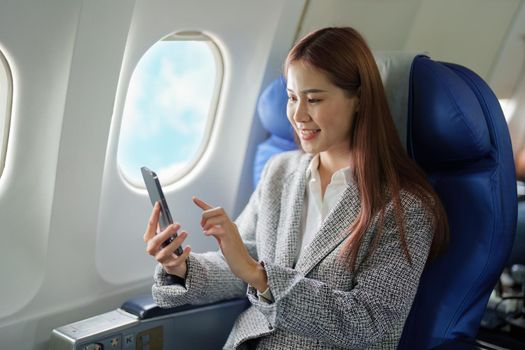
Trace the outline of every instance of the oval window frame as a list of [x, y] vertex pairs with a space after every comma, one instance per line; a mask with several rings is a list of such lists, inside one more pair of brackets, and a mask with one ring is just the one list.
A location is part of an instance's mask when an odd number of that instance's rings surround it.
[[[224, 62], [223, 55], [219, 46], [216, 41], [208, 34], [198, 31], [179, 31], [168, 35], [155, 42], [151, 47], [161, 41], [202, 41], [206, 42], [213, 56], [216, 70], [215, 75], [215, 81], [209, 109], [201, 140], [193, 158], [186, 163], [180, 170], [170, 173], [158, 173], [160, 182], [162, 186], [168, 186], [174, 184], [188, 175], [202, 158], [209, 144], [212, 132], [216, 119], [223, 87], [224, 77]], [[119, 137], [117, 143], [115, 160], [118, 173], [125, 183], [135, 189], [144, 190], [145, 186], [141, 178], [137, 181], [126, 174], [120, 165], [118, 153], [119, 152], [122, 124], [124, 121], [124, 112], [129, 90], [129, 85], [141, 59], [149, 50], [148, 48], [138, 60], [128, 82], [128, 89], [124, 102], [122, 116], [120, 123]]]
[[10, 131], [12, 106], [13, 92], [13, 85], [12, 72], [9, 64], [2, 50], [0, 50], [0, 79], [5, 78], [6, 87], [5, 91], [0, 90], [0, 123], [3, 124], [3, 129], [0, 134], [0, 177], [2, 176], [5, 166], [7, 155], [7, 149]]

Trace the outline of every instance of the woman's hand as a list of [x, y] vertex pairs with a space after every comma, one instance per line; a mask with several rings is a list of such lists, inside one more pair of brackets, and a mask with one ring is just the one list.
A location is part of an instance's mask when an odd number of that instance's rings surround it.
[[[191, 249], [188, 245], [183, 251], [183, 255], [177, 256], [175, 252], [179, 246], [181, 246], [187, 236], [187, 232], [183, 231], [178, 234], [178, 230], [180, 229], [180, 225], [176, 223], [171, 225], [163, 231], [157, 234], [159, 216], [160, 214], [160, 206], [158, 202], [154, 206], [143, 238], [147, 245], [146, 251], [149, 255], [154, 256], [157, 261], [162, 265], [165, 271], [169, 274], [184, 278], [186, 277], [187, 267], [186, 259], [188, 258]], [[163, 242], [177, 234], [178, 235], [169, 245], [162, 247]]]
[[206, 235], [215, 237], [226, 260], [231, 270], [235, 275], [256, 288], [261, 292], [267, 289], [267, 277], [264, 268], [250, 256], [244, 244], [236, 226], [230, 219], [222, 207], [214, 207], [199, 199], [193, 196], [193, 202], [203, 210], [201, 222], [201, 227]]

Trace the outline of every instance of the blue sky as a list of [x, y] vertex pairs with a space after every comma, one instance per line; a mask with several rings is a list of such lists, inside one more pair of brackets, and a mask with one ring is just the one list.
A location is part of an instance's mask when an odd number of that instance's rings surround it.
[[160, 41], [150, 48], [141, 59], [134, 71], [128, 88], [123, 115], [117, 155], [118, 164], [126, 177], [136, 183], [142, 183], [140, 167], [147, 166], [158, 173], [161, 180], [169, 173], [174, 173], [194, 157], [202, 140], [215, 87], [216, 65], [214, 56], [208, 44], [202, 41]]

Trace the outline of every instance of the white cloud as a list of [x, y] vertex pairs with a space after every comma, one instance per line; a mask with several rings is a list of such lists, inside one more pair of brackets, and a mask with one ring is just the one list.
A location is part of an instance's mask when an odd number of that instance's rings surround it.
[[122, 127], [121, 134], [133, 139], [136, 137], [143, 140], [153, 137], [161, 127], [161, 120], [144, 114], [140, 107], [141, 103], [144, 103], [145, 99], [150, 98], [146, 89], [150, 84], [150, 80], [146, 73], [140, 69], [140, 64], [135, 70], [130, 81], [126, 98], [123, 114]]
[[[163, 121], [176, 131], [183, 133], [194, 133], [202, 129], [208, 116], [213, 89], [215, 85], [215, 75], [210, 76], [210, 71], [203, 69], [196, 69], [197, 67], [191, 67], [178, 75], [174, 68], [174, 62], [163, 59], [161, 66], [162, 90], [157, 96], [156, 101], [162, 112]], [[190, 121], [186, 118], [189, 114], [195, 118]]]

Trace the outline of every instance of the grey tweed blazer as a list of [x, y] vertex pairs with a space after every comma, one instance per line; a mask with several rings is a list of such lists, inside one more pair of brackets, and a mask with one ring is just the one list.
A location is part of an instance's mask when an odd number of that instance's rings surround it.
[[294, 262], [300, 246], [300, 229], [308, 166], [312, 156], [293, 150], [274, 157], [266, 166], [261, 181], [246, 207], [235, 222], [252, 257], [265, 263], [270, 288], [275, 300], [272, 304], [259, 301], [254, 288], [247, 286], [232, 274], [220, 252], [191, 254], [188, 260], [188, 272], [185, 286], [169, 284], [166, 273], [159, 264], [156, 269], [152, 291], [155, 300], [160, 307], [172, 307], [184, 304], [200, 304], [247, 295], [252, 305], [239, 316], [224, 347], [242, 349], [396, 349], [419, 283], [419, 279], [426, 262], [432, 239], [431, 216], [414, 196], [402, 191], [401, 201], [404, 211], [408, 245], [413, 264], [408, 263], [402, 251], [394, 221], [392, 206], [388, 206], [385, 213], [384, 234], [374, 254], [365, 259], [379, 219], [375, 217], [370, 228], [367, 232], [358, 255], [357, 267], [352, 274], [339, 257], [342, 245], [349, 234], [347, 230], [358, 214], [360, 203], [357, 186], [352, 183], [348, 185], [338, 203], [320, 227], [319, 231], [294, 266]]

